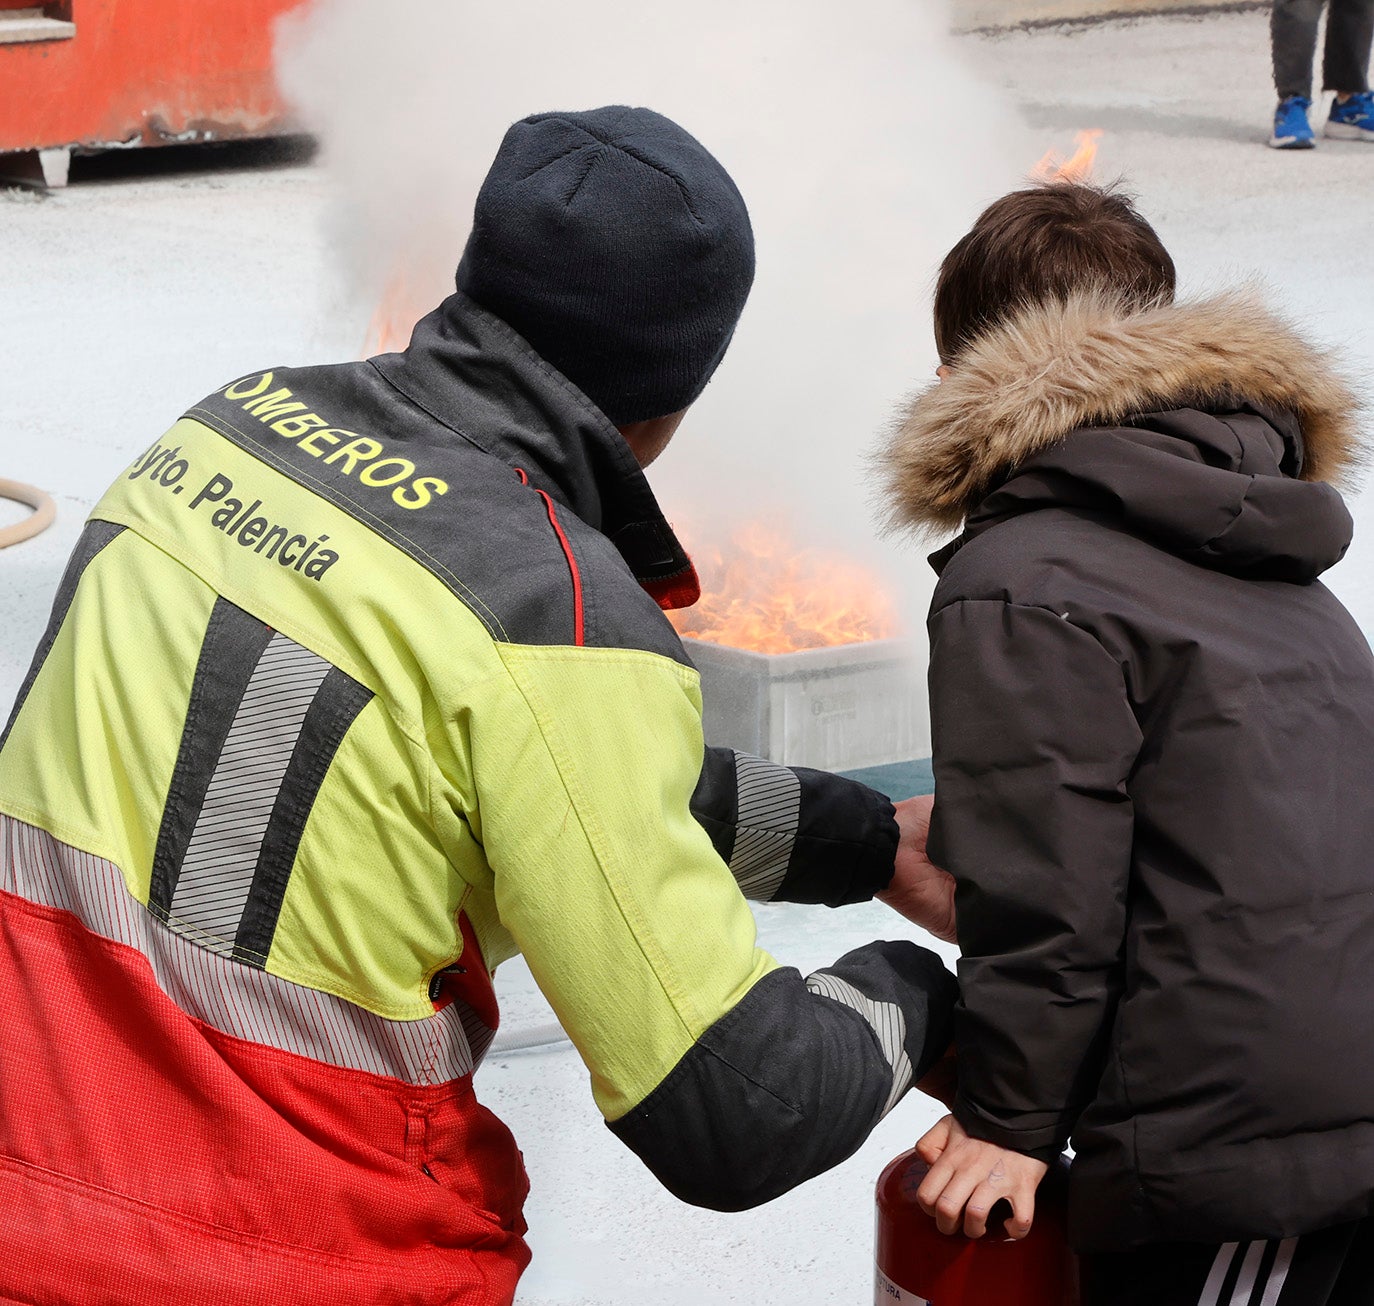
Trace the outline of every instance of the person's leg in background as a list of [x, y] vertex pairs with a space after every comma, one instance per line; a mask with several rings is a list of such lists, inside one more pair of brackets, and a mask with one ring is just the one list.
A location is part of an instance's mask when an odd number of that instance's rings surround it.
[[1325, 129], [1326, 136], [1338, 139], [1359, 139], [1374, 142], [1374, 95], [1370, 95], [1369, 72], [1371, 46], [1374, 42], [1374, 0], [1330, 0], [1323, 73], [1324, 88], [1338, 93]]
[[1271, 16], [1271, 35], [1274, 75], [1279, 101], [1270, 146], [1284, 149], [1306, 149], [1315, 146], [1315, 138], [1308, 115], [1311, 105], [1312, 76], [1320, 18], [1325, 0], [1274, 0]]
[[1368, 1277], [1374, 1252], [1371, 1221], [1327, 1228], [1299, 1238], [1224, 1244], [1220, 1247], [1186, 1243], [1154, 1244], [1123, 1253], [1082, 1257], [1082, 1306], [1374, 1306], [1374, 1286]]

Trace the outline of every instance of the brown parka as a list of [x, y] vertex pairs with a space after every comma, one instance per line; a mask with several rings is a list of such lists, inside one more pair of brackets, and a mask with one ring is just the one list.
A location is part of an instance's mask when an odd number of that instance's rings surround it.
[[961, 1069], [957, 1116], [971, 1134], [1041, 1157], [1074, 1143], [1071, 1234], [1079, 1250], [1112, 1250], [1155, 1241], [1284, 1238], [1374, 1211], [1374, 736], [1374, 657], [1352, 618], [1317, 578], [1345, 554], [1353, 526], [1332, 479], [1353, 462], [1355, 403], [1329, 362], [1247, 294], [1133, 313], [1098, 295], [1029, 310], [980, 338], [944, 383], [915, 401], [884, 454], [895, 523], [926, 528], [964, 524], [960, 537], [932, 558], [940, 577], [929, 617], [936, 804], [930, 852], [958, 878], [961, 1001], [955, 1030]]

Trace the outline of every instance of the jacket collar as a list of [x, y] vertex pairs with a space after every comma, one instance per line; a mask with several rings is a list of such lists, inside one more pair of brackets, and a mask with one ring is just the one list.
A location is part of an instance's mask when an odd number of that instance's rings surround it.
[[1288, 445], [1285, 472], [1308, 481], [1337, 480], [1356, 460], [1355, 431], [1358, 403], [1325, 354], [1307, 343], [1248, 292], [1235, 292], [1203, 301], [1132, 312], [1106, 294], [1085, 294], [1065, 302], [1033, 306], [979, 338], [961, 357], [950, 378], [913, 400], [878, 459], [889, 489], [889, 526], [935, 532], [957, 528], [1014, 469], [1083, 428], [1115, 427], [1138, 414], [1191, 408], [1231, 413], [1249, 406], [1293, 416], [1276, 423]]
[[646, 478], [624, 439], [600, 410], [502, 321], [459, 292], [418, 323], [406, 350], [370, 360], [388, 382], [450, 431], [511, 467], [524, 470], [532, 483], [612, 541], [642, 586], [665, 608], [690, 606], [700, 595], [693, 564], [663, 516]]

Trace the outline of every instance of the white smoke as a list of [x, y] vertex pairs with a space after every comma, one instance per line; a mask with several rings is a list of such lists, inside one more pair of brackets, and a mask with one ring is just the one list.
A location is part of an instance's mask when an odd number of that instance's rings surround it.
[[[508, 123], [533, 112], [621, 103], [646, 105], [679, 121], [726, 164], [749, 204], [757, 239], [759, 277], [730, 354], [651, 477], [670, 514], [702, 530], [723, 517], [789, 516], [807, 541], [879, 558], [871, 541], [871, 499], [864, 457], [901, 397], [934, 377], [929, 295], [938, 261], [987, 201], [1018, 183], [1040, 152], [998, 93], [972, 74], [949, 31], [946, 4], [920, 0], [696, 0], [690, 3], [419, 0], [380, 6], [375, 0], [322, 0], [288, 19], [279, 35], [281, 82], [320, 136], [341, 196], [332, 233], [358, 313], [360, 347], [369, 315], [398, 269], [425, 310], [449, 291], [480, 182]], [[917, 621], [928, 584], [920, 554], [907, 549], [896, 568]]]

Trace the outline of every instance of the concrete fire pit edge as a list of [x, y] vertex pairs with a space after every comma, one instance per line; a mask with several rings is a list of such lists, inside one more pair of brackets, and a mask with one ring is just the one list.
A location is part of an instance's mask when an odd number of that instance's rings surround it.
[[923, 672], [914, 646], [903, 640], [881, 640], [771, 655], [687, 638], [683, 643], [702, 676], [704, 726], [707, 744], [730, 747], [788, 765], [847, 770], [909, 760], [919, 754], [924, 731]]

